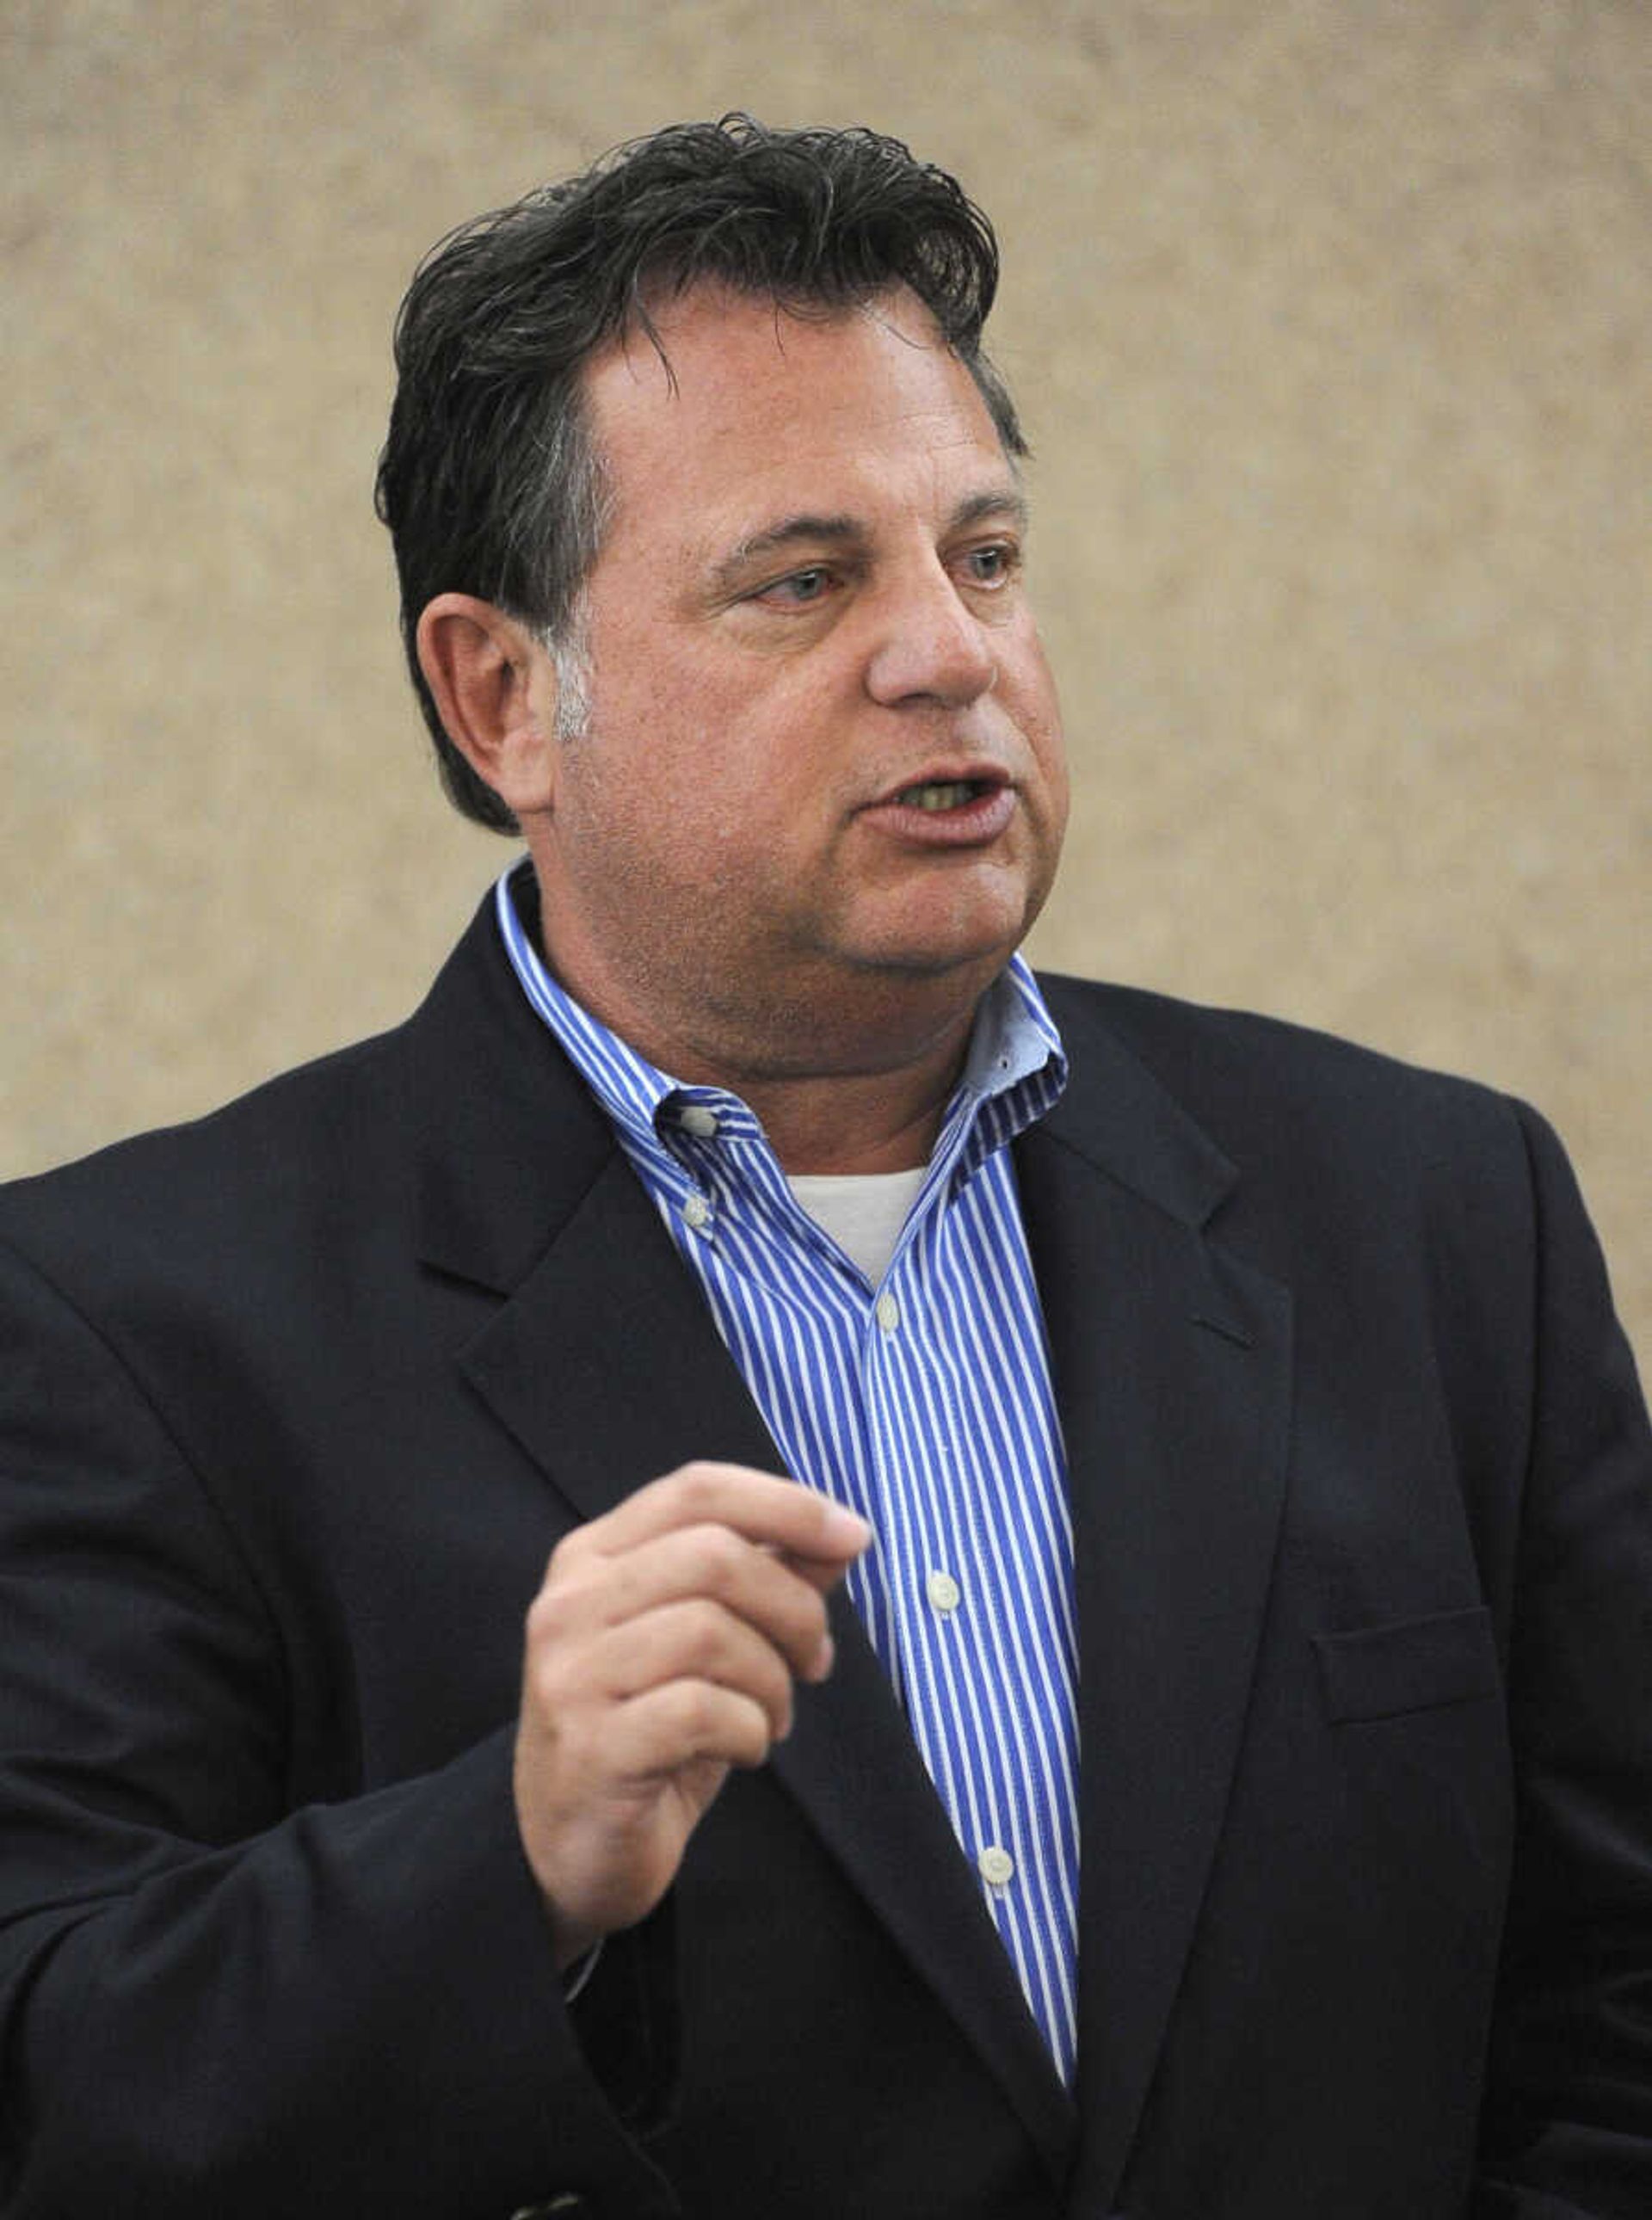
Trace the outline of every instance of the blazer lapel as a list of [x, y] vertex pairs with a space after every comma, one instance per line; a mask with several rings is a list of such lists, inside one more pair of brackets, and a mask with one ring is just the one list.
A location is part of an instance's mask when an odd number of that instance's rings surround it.
[[[514, 989], [477, 976], [446, 1001], [447, 1038], [422, 1075], [428, 1137], [419, 1196], [421, 1250], [429, 1264], [497, 1290], [503, 1300], [458, 1356], [465, 1378], [581, 1518], [599, 1516], [638, 1487], [697, 1457], [783, 1470], [779, 1453], [651, 1203], [583, 1087]], [[851, 1608], [840, 1594], [832, 1602], [838, 1662], [828, 1684], [803, 1693], [793, 1735], [773, 1755], [771, 1769], [1007, 2091], [1056, 2180], [1066, 2176], [1073, 2142], [1074, 2113], [888, 1685]], [[462, 1103], [452, 1100], [455, 1072], [464, 1074]], [[442, 1013], [427, 1005], [427, 1032]], [[489, 950], [469, 951], [486, 968]], [[485, 1027], [474, 1013], [492, 1005]]]
[[[638, 1486], [697, 1456], [784, 1470], [778, 1450], [634, 1175], [618, 1150], [524, 1285], [463, 1356], [467, 1376], [583, 1516], [596, 1517]], [[838, 1662], [828, 1684], [803, 1693], [794, 1731], [770, 1763], [847, 1874], [998, 2076], [1058, 2179], [1065, 2174], [1072, 2137], [1072, 2111], [883, 1673], [842, 1594], [832, 1604]]]
[[1023, 1208], [1043, 1299], [1069, 1469], [1080, 1653], [1081, 1841], [1079, 2102], [1084, 2137], [1075, 2210], [1111, 2210], [1167, 2025], [1229, 1794], [1265, 1607], [1282, 1501], [1289, 1376], [1289, 1297], [1278, 1284], [1229, 1256], [1202, 1231], [1235, 1176], [1224, 1158], [1082, 1005], [1058, 1010], [1074, 1067], [1068, 1095], [1017, 1150]]

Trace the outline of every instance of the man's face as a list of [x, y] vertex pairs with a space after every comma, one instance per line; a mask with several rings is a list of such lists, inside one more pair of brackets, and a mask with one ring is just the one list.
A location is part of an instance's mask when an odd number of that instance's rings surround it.
[[920, 1032], [965, 1013], [1023, 936], [1049, 890], [1064, 825], [1066, 791], [1058, 708], [1021, 577], [1025, 517], [1017, 483], [976, 385], [909, 294], [832, 318], [795, 316], [765, 302], [702, 287], [658, 318], [670, 371], [645, 336], [597, 356], [586, 378], [589, 423], [614, 496], [612, 519], [583, 600], [589, 695], [584, 729], [555, 744], [548, 806], [523, 818], [540, 880], [547, 950], [569, 987], [659, 1062], [689, 1076], [877, 1068]]

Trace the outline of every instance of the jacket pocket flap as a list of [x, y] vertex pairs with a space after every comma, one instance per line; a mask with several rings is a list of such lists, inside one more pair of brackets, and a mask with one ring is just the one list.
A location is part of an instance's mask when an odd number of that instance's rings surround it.
[[1327, 1710], [1334, 1721], [1372, 1720], [1498, 1694], [1501, 1681], [1488, 1611], [1478, 1608], [1314, 1638]]

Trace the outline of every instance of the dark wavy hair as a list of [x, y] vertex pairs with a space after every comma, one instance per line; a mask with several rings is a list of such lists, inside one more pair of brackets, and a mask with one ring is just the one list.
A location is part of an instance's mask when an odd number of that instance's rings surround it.
[[580, 590], [600, 551], [605, 510], [604, 476], [583, 408], [583, 367], [598, 349], [633, 327], [661, 345], [648, 308], [708, 280], [796, 309], [836, 312], [904, 285], [927, 306], [944, 340], [973, 376], [1008, 454], [1027, 452], [1008, 393], [981, 349], [982, 331], [997, 290], [999, 253], [989, 222], [946, 171], [916, 160], [901, 142], [864, 128], [775, 130], [737, 114], [716, 122], [674, 126], [619, 148], [582, 174], [464, 225], [439, 244], [417, 271], [395, 327], [398, 386], [377, 473], [376, 507], [394, 539], [407, 660], [451, 798], [463, 812], [493, 830], [514, 831], [514, 818], [447, 737], [418, 664], [415, 636], [421, 612], [435, 595], [454, 589], [487, 599], [564, 647]]

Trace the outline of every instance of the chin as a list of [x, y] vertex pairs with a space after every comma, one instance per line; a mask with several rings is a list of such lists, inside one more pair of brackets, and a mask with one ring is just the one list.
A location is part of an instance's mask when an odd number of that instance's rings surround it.
[[1024, 927], [1011, 932], [1000, 932], [973, 936], [913, 936], [869, 949], [854, 962], [857, 970], [896, 986], [906, 983], [916, 988], [952, 982], [959, 992], [980, 993], [1007, 963], [1024, 936]]
[[944, 922], [913, 923], [906, 932], [891, 933], [882, 956], [891, 969], [907, 970], [917, 976], [941, 977], [950, 973], [980, 973], [983, 983], [1004, 966], [1029, 932], [1041, 905], [1032, 901], [982, 906], [966, 918], [951, 917]]

